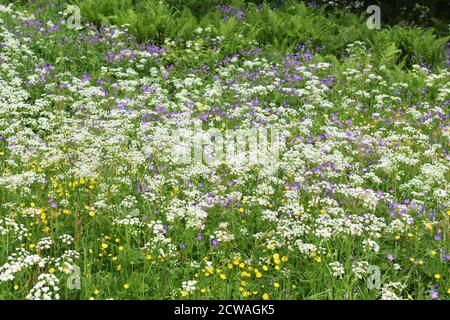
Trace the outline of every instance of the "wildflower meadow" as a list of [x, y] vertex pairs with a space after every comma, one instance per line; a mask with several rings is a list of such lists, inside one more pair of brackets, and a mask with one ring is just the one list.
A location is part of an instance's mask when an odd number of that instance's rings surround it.
[[423, 5], [404, 10], [404, 22], [384, 22], [383, 6], [370, 9], [364, 0], [341, 6], [335, 1], [241, 1], [102, 0], [0, 1], [0, 299], [68, 299], [72, 300], [171, 299], [289, 300], [322, 299], [376, 300], [381, 299], [450, 300], [450, 25], [427, 19], [433, 13]]

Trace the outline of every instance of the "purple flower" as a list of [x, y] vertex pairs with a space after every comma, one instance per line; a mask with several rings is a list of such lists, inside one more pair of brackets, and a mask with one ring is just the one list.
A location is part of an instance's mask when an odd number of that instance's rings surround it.
[[434, 240], [439, 241], [442, 239], [442, 231], [439, 229], [438, 229], [434, 237]]
[[430, 295], [432, 299], [439, 299], [439, 295], [438, 291], [437, 291], [433, 288], [432, 290], [431, 288]]
[[217, 239], [213, 239], [212, 241], [211, 239], [211, 245], [213, 246], [217, 246], [219, 242]]
[[57, 208], [57, 206], [58, 206], [56, 201], [52, 198], [48, 201], [49, 203], [51, 208]]

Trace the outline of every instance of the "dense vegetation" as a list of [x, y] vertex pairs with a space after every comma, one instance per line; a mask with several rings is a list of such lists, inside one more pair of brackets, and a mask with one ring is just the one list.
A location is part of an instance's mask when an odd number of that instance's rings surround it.
[[[380, 4], [387, 17], [380, 30], [366, 28], [366, 4], [357, 5], [286, 1], [104, 0], [75, 0], [68, 3], [80, 7], [81, 28], [68, 28], [67, 1], [17, 1], [12, 7], [0, 0], [0, 73], [0, 299], [180, 299], [450, 299], [450, 173], [449, 136], [450, 74], [448, 70], [448, 21], [438, 0], [429, 10], [396, 14], [393, 8]], [[270, 147], [262, 143], [261, 130], [272, 132]], [[232, 154], [219, 155], [220, 143]], [[251, 148], [253, 134], [259, 134], [255, 149]], [[242, 153], [233, 148], [244, 142]], [[233, 133], [232, 143], [224, 138]]]

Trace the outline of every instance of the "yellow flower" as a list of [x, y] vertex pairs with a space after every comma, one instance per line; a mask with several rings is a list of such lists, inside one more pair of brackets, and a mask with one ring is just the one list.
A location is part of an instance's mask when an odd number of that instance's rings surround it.
[[55, 269], [53, 267], [49, 269], [49, 273], [54, 273], [55, 271]]
[[200, 291], [201, 293], [205, 293], [206, 291], [206, 289], [205, 288], [201, 288]]
[[100, 292], [97, 288], [94, 292], [95, 295], [98, 295]]
[[148, 254], [146, 257], [147, 260], [151, 260], [152, 259], [152, 255]]
[[448, 288], [447, 293], [450, 294], [450, 288]]
[[[14, 290], [18, 290], [19, 289], [19, 285], [15, 284], [14, 286]], [[450, 289], [449, 290], [450, 292]]]
[[244, 208], [239, 208], [239, 212], [242, 213], [244, 212]]
[[182, 298], [183, 297], [184, 297], [188, 296], [188, 292], [186, 291], [181, 291]]
[[400, 235], [398, 235], [394, 238], [397, 240], [400, 240], [401, 236], [400, 238]]
[[273, 262], [276, 264], [280, 264], [280, 255], [277, 253], [276, 252], [273, 256]]
[[281, 270], [280, 269], [280, 268], [277, 264], [275, 267], [276, 272], [277, 271]]
[[277, 282], [275, 282], [274, 285], [275, 288], [279, 288], [280, 286], [281, 285]]
[[95, 216], [95, 212], [93, 211], [89, 211], [89, 216], [94, 217]]
[[269, 294], [268, 293], [264, 293], [262, 297], [264, 301], [265, 300], [269, 300]]
[[267, 248], [272, 250], [275, 249], [275, 243], [272, 241], [270, 241], [267, 246]]
[[268, 271], [268, 266], [267, 265], [263, 265], [262, 268], [264, 271]]
[[262, 273], [258, 272], [256, 272], [256, 278], [261, 278], [262, 277]]
[[418, 263], [419, 265], [423, 265], [424, 261], [423, 263], [423, 260], [419, 260]]
[[239, 265], [239, 269], [240, 267], [241, 269], [245, 268], [245, 265], [242, 261]]
[[436, 274], [434, 275], [435, 279], [440, 279], [441, 277], [441, 275], [440, 274]]
[[227, 278], [225, 274], [221, 273], [223, 274], [220, 274], [220, 279], [225, 280]]
[[126, 283], [122, 286], [126, 289], [130, 288], [129, 287], [129, 284], [127, 283]]
[[123, 251], [124, 250], [124, 246], [120, 246], [118, 247], [119, 251]]
[[108, 248], [108, 244], [104, 243], [102, 243], [101, 246], [102, 249], [107, 249]]
[[450, 210], [448, 210], [447, 213], [448, 216], [450, 216]]

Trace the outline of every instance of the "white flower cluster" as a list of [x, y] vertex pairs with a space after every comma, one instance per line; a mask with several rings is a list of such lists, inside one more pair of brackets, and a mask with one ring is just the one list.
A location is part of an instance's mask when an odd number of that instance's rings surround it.
[[340, 262], [336, 261], [337, 262], [332, 262], [328, 264], [331, 270], [331, 274], [335, 277], [342, 277], [340, 276], [344, 275], [345, 271], [344, 267]]
[[0, 282], [11, 281], [15, 279], [15, 274], [22, 271], [35, 265], [39, 266], [41, 268], [45, 268], [45, 261], [39, 255], [35, 254], [31, 254], [23, 248], [18, 248], [16, 252], [11, 254], [8, 258], [8, 262], [7, 262], [0, 267]]
[[227, 228], [228, 227], [228, 223], [220, 223], [219, 226], [218, 230], [214, 231], [214, 234], [210, 236], [211, 239], [215, 239], [219, 241], [220, 242], [229, 242], [234, 240], [234, 234], [230, 233]]
[[367, 240], [363, 240], [362, 244], [363, 244], [364, 249], [372, 251], [377, 252], [379, 251], [380, 247], [376, 242], [370, 239], [365, 239]]
[[0, 221], [0, 235], [4, 236], [9, 234], [12, 233], [16, 236], [18, 240], [22, 240], [27, 234], [28, 233], [28, 229], [22, 224], [18, 223], [12, 219], [6, 217], [1, 220]]
[[181, 284], [182, 291], [183, 290], [187, 292], [187, 293], [191, 293], [197, 290], [197, 280], [190, 280], [186, 281], [183, 281]]
[[58, 237], [58, 239], [63, 243], [67, 245], [71, 245], [74, 241], [74, 240], [73, 236], [72, 236], [68, 234], [64, 234]]
[[26, 297], [26, 299], [31, 300], [58, 300], [60, 297], [59, 293], [60, 288], [58, 287], [59, 279], [55, 275], [51, 274], [43, 273], [38, 276], [38, 280], [36, 284], [32, 287], [30, 291]]
[[401, 296], [402, 292], [405, 288], [405, 285], [399, 282], [390, 282], [383, 285], [381, 289], [381, 300], [404, 300]]
[[115, 222], [118, 225], [137, 226], [143, 226], [143, 223], [139, 217], [129, 215], [121, 219], [116, 219]]
[[369, 266], [370, 266], [368, 262], [366, 261], [357, 261], [352, 263], [352, 271], [355, 276], [356, 279], [358, 280], [363, 278], [367, 273]]
[[36, 245], [36, 249], [40, 250], [40, 251], [48, 249], [50, 249], [53, 243], [53, 240], [49, 237], [45, 237], [38, 241]]

